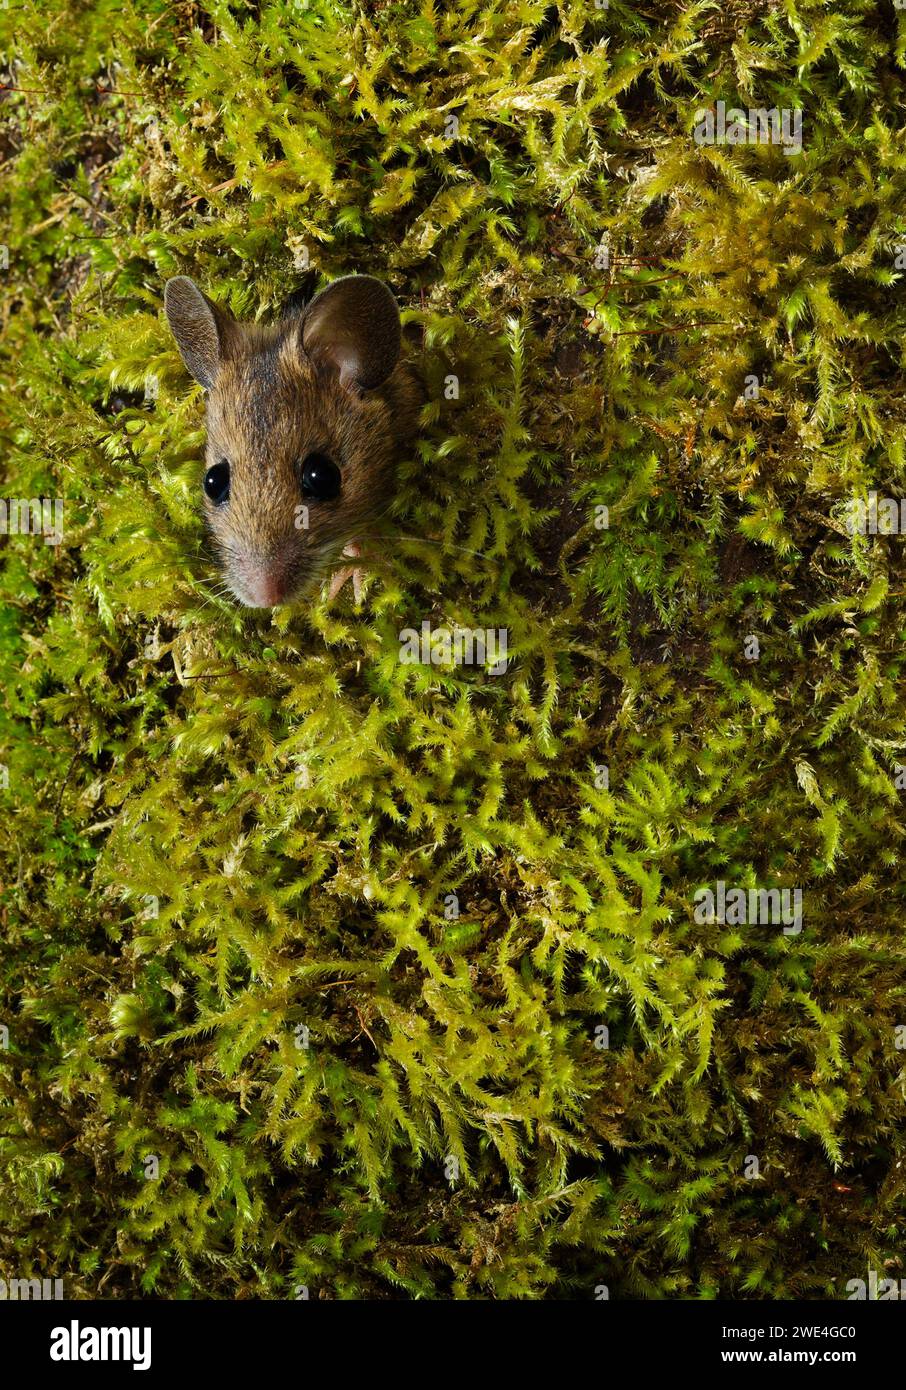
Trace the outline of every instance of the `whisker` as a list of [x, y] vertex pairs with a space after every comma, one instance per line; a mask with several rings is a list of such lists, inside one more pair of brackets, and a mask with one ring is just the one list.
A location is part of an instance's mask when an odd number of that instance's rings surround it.
[[441, 546], [447, 549], [455, 550], [481, 558], [487, 558], [487, 552], [482, 552], [449, 542], [428, 537], [415, 536], [407, 533], [395, 532], [391, 535], [387, 534], [358, 532], [355, 539], [375, 539], [392, 540], [397, 539], [432, 545]]

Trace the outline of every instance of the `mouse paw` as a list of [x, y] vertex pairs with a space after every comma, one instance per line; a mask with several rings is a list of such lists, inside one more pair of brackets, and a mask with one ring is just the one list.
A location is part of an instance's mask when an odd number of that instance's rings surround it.
[[[328, 592], [328, 601], [332, 601], [340, 592], [347, 582], [351, 578], [353, 586], [354, 600], [357, 605], [361, 603], [364, 589], [365, 569], [360, 566], [346, 566], [336, 572], [332, 578]], [[350, 558], [360, 559], [361, 551], [358, 542], [352, 542], [344, 548], [343, 555]]]

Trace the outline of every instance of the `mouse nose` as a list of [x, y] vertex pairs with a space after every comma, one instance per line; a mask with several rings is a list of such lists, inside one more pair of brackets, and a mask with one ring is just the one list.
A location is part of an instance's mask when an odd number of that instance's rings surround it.
[[248, 606], [262, 608], [272, 607], [280, 603], [286, 598], [289, 587], [288, 580], [283, 567], [278, 564], [259, 561], [253, 565], [247, 563], [242, 574], [242, 585], [245, 595], [245, 601]]
[[269, 571], [260, 575], [252, 587], [257, 606], [264, 607], [271, 607], [281, 602], [286, 595], [286, 584], [282, 575], [273, 571]]
[[245, 551], [237, 553], [227, 564], [227, 569], [234, 581], [236, 595], [246, 607], [269, 608], [289, 600], [295, 588], [295, 556], [288, 547]]

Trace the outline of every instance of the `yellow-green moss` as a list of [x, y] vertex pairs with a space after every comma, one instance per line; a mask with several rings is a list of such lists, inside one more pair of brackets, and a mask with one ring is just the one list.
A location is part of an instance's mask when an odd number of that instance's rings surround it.
[[[0, 1266], [63, 1280], [73, 1297], [328, 1297], [591, 1297], [602, 1282], [617, 1296], [825, 1297], [900, 1253], [906, 1177], [902, 1138], [903, 888], [904, 538], [848, 535], [840, 509], [871, 489], [898, 498], [904, 480], [903, 306], [906, 168], [902, 97], [905, 14], [887, 3], [609, 3], [193, 4], [12, 2], [0, 14], [14, 91], [0, 101], [3, 179], [2, 496], [64, 498], [63, 545], [23, 535], [3, 541], [0, 587], [3, 938], [0, 990]], [[216, 597], [199, 514], [202, 406], [165, 327], [162, 282], [185, 272], [242, 315], [270, 314], [297, 282], [304, 246], [321, 277], [368, 271], [391, 284], [431, 391], [424, 432], [400, 479], [397, 547], [375, 555], [366, 600], [256, 616]], [[508, 629], [507, 673], [400, 665], [398, 632], [425, 621]], [[695, 921], [694, 893], [714, 881], [803, 890], [803, 932]], [[714, 104], [802, 109], [804, 150], [696, 145], [695, 112]]]

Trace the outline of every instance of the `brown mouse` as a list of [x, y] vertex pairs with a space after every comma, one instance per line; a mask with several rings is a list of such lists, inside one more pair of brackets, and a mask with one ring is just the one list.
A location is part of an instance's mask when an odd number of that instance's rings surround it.
[[179, 275], [165, 284], [165, 311], [185, 366], [206, 391], [206, 468], [202, 486], [206, 516], [230, 591], [247, 607], [268, 607], [296, 600], [341, 561], [343, 553], [358, 555], [357, 536], [369, 531], [393, 498], [395, 459], [416, 431], [424, 391], [414, 371], [400, 362], [401, 332], [398, 304], [388, 288], [372, 276], [349, 276], [334, 281], [304, 307], [292, 306], [277, 323], [241, 323], [205, 295], [191, 279]]

